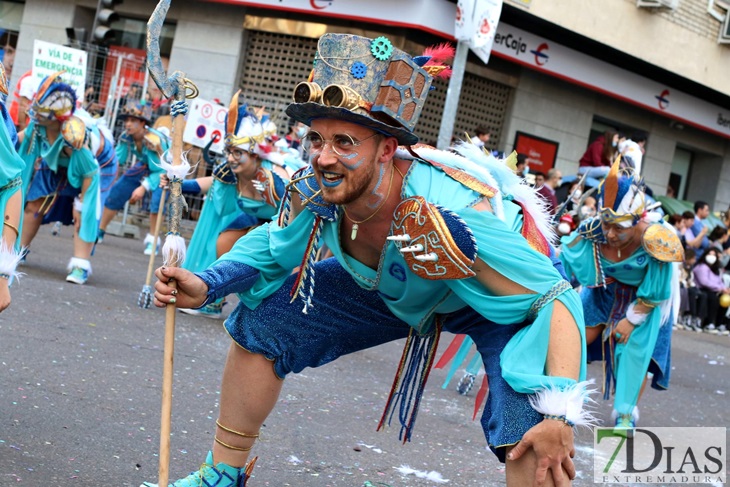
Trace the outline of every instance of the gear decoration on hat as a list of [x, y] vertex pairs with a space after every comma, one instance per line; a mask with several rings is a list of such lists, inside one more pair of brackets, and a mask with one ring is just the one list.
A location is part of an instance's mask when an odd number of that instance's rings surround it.
[[387, 61], [392, 56], [393, 52], [393, 46], [389, 40], [385, 36], [381, 36], [371, 41], [371, 52], [375, 58], [381, 61]]
[[362, 79], [366, 76], [367, 72], [367, 66], [363, 63], [359, 61], [353, 63], [350, 70], [351, 75], [356, 79]]

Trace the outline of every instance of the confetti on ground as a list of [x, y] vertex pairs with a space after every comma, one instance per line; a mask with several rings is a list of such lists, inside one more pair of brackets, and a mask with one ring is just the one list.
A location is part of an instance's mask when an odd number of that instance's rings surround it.
[[289, 456], [287, 460], [289, 463], [297, 465], [303, 463], [302, 460], [298, 459], [296, 456], [292, 455], [290, 456]]
[[403, 475], [414, 475], [418, 478], [424, 478], [431, 481], [438, 483], [447, 483], [450, 481], [447, 479], [443, 479], [439, 472], [433, 471], [428, 472], [416, 470], [404, 465], [400, 467], [396, 467], [396, 470]]

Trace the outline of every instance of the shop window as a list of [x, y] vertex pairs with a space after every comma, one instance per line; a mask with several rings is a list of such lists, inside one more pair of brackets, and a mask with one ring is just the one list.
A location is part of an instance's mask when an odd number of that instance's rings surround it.
[[11, 77], [14, 64], [18, 38], [24, 7], [24, 3], [15, 1], [0, 0], [0, 61], [4, 65], [7, 77]]
[[[114, 33], [114, 45], [131, 49], [136, 49], [144, 51], [146, 49], [147, 19], [142, 20], [140, 19], [126, 17], [122, 17], [117, 21], [112, 23], [111, 28]], [[171, 52], [175, 31], [175, 24], [165, 23], [162, 28], [160, 39], [160, 53], [162, 57], [169, 57]]]

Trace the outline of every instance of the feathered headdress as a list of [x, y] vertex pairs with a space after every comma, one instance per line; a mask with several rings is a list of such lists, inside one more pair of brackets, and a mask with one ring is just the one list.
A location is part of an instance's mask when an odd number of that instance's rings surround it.
[[606, 177], [599, 187], [598, 194], [598, 199], [602, 221], [609, 224], [616, 224], [622, 227], [627, 228], [635, 225], [647, 214], [644, 180], [630, 170], [620, 170], [620, 157], [615, 161]]
[[266, 128], [270, 130], [269, 124], [262, 123], [263, 108], [256, 112], [252, 111], [248, 105], [244, 103], [240, 103], [241, 90], [238, 90], [232, 97], [225, 123], [226, 128], [225, 145], [231, 147], [236, 147], [248, 152], [255, 153], [263, 158], [270, 150], [266, 141], [267, 133]]
[[71, 117], [75, 111], [77, 98], [75, 90], [69, 85], [61, 80], [61, 76], [66, 71], [60, 71], [48, 76], [42, 81], [34, 98], [31, 110], [32, 116], [37, 119], [39, 118], [63, 122]]

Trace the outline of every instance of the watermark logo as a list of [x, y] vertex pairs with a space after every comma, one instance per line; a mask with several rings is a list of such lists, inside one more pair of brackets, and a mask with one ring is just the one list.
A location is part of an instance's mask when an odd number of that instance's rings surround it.
[[664, 89], [660, 94], [655, 96], [658, 102], [658, 105], [661, 110], [666, 110], [669, 106], [670, 102], [669, 97], [670, 93], [668, 89]]
[[594, 434], [594, 483], [615, 483], [712, 484], [717, 485], [726, 483], [726, 428], [686, 428], [636, 428], [622, 431], [611, 428], [596, 428]]

